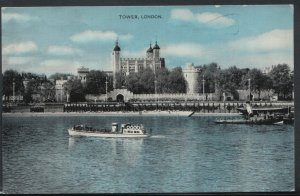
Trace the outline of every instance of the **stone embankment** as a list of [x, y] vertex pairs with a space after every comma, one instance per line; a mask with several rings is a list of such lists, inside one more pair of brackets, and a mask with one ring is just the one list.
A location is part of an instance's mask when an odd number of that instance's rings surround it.
[[[201, 113], [223, 113], [228, 114], [233, 113], [237, 113], [237, 108], [244, 106], [245, 102], [204, 102], [198, 101], [200, 102], [130, 102], [126, 103], [108, 102], [102, 102], [96, 103], [92, 102], [86, 103], [68, 103], [64, 104], [56, 103], [47, 104], [43, 103], [42, 104], [26, 105], [9, 105], [3, 106], [2, 111], [5, 113], [14, 113], [18, 112], [29, 113], [57, 113], [70, 112], [74, 113], [79, 112], [131, 112], [135, 113], [149, 111], [163, 111], [168, 112], [181, 111]], [[284, 107], [288, 106], [293, 107], [295, 103], [291, 102], [251, 102], [252, 106], [257, 107]]]

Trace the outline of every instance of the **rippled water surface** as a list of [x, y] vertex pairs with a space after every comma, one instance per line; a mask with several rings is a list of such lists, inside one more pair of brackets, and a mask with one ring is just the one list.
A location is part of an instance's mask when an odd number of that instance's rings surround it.
[[[80, 116], [78, 117], [3, 117], [3, 185], [5, 193], [98, 193], [111, 192], [115, 193], [136, 192], [140, 193], [153, 192], [206, 192], [267, 191], [291, 191], [294, 187], [294, 127], [289, 125], [216, 125], [212, 122], [216, 117], [124, 117], [88, 117]], [[123, 122], [143, 123], [145, 127], [153, 130], [153, 136], [145, 139], [98, 138], [88, 137], [68, 137], [67, 128], [75, 124], [86, 123], [98, 128], [109, 127], [112, 122], [125, 123]]]

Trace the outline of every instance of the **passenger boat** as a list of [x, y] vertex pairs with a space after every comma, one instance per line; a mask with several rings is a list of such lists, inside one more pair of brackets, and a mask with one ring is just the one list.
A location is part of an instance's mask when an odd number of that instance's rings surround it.
[[88, 136], [99, 137], [120, 138], [142, 138], [150, 136], [150, 132], [149, 132], [145, 130], [143, 125], [133, 125], [129, 123], [123, 124], [121, 124], [121, 128], [119, 131], [118, 127], [118, 123], [112, 123], [112, 127], [111, 130], [107, 129], [97, 129], [90, 127], [86, 125], [76, 125], [71, 128], [67, 129], [70, 136]]

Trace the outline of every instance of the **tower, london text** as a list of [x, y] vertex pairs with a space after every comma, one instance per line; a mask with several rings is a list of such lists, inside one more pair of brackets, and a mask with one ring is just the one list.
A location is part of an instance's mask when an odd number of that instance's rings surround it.
[[119, 16], [119, 19], [126, 20], [132, 20], [147, 19], [162, 19], [162, 16], [160, 15], [151, 14], [147, 15], [134, 15], [136, 14], [130, 15], [121, 14], [117, 16]]

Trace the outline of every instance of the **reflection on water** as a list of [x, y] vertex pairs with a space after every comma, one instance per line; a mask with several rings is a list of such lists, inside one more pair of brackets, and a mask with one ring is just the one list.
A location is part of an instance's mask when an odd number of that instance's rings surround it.
[[[123, 159], [121, 160], [126, 161], [127, 164], [134, 166], [134, 164], [138, 161], [142, 148], [144, 138], [108, 138], [94, 137], [88, 139], [94, 140], [94, 141], [99, 143], [104, 142], [106, 142], [106, 148], [111, 150], [109, 152], [107, 149], [106, 153], [110, 154], [112, 159], [116, 160]], [[72, 149], [76, 148], [76, 145], [84, 145], [81, 141], [88, 138], [83, 137], [71, 137], [70, 135], [69, 140], [69, 149]]]
[[[196, 117], [190, 118], [180, 117], [94, 117], [37, 117], [29, 118], [23, 117], [17, 118], [7, 117], [3, 118], [3, 184], [5, 193], [101, 193], [110, 192], [117, 193], [134, 192], [138, 193], [153, 192], [216, 192], [287, 191], [294, 189], [294, 127], [287, 125], [278, 126], [266, 125], [257, 126], [241, 125], [214, 125], [213, 120], [218, 117]], [[144, 124], [146, 128], [153, 130], [151, 137], [145, 138], [111, 138], [89, 137], [70, 137], [66, 129], [75, 124], [81, 124], [85, 123], [98, 128], [111, 126], [111, 122], [124, 123], [128, 122]]]

